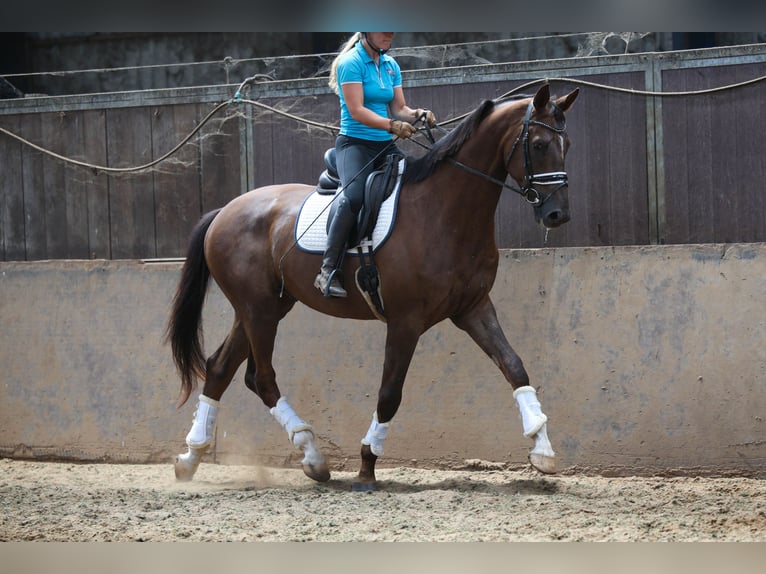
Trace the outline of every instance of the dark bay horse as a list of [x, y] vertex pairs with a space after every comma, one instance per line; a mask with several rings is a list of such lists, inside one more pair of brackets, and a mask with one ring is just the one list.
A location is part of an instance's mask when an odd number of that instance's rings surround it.
[[[489, 294], [495, 280], [499, 257], [494, 234], [495, 211], [504, 186], [522, 194], [533, 207], [535, 218], [549, 229], [569, 221], [568, 191], [564, 160], [569, 146], [564, 114], [576, 99], [578, 90], [552, 100], [546, 82], [533, 97], [485, 102], [420, 158], [409, 159], [402, 181], [395, 228], [374, 257], [380, 273], [387, 328], [384, 364], [376, 410], [361, 447], [360, 485], [374, 485], [376, 459], [381, 455], [388, 428], [400, 405], [405, 378], [420, 336], [431, 327], [447, 318], [467, 333], [496, 364], [512, 388], [520, 410], [524, 435], [536, 441], [528, 457], [533, 466], [544, 473], [555, 472], [555, 455], [547, 435], [546, 420], [522, 362], [505, 337]], [[278, 323], [298, 301], [320, 312], [341, 318], [377, 319], [358, 289], [351, 288], [347, 299], [326, 299], [313, 285], [322, 255], [292, 249], [299, 208], [315, 186], [298, 184], [264, 186], [237, 197], [221, 209], [204, 215], [193, 231], [166, 332], [182, 382], [181, 404], [187, 401], [200, 377], [204, 383], [187, 441], [188, 451], [178, 456], [175, 467], [177, 479], [190, 481], [212, 439], [220, 400], [239, 366], [247, 360], [245, 382], [261, 399], [288, 434], [293, 445], [303, 451], [303, 472], [316, 481], [328, 481], [330, 473], [310, 425], [298, 416], [278, 389], [272, 358]], [[200, 339], [202, 308], [211, 275], [235, 310], [234, 324], [220, 347], [205, 360]], [[357, 260], [348, 256], [343, 269], [345, 284], [353, 286]], [[508, 173], [520, 188], [505, 184]]]

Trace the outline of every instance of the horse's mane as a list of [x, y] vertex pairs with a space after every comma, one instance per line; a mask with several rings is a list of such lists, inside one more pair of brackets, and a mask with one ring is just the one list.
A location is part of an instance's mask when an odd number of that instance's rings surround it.
[[408, 157], [405, 171], [402, 176], [402, 184], [420, 182], [432, 175], [435, 170], [446, 158], [454, 155], [473, 134], [476, 129], [496, 106], [507, 101], [528, 98], [529, 96], [520, 95], [500, 100], [486, 100], [469, 115], [465, 118], [447, 135], [435, 143], [426, 154], [418, 158]]

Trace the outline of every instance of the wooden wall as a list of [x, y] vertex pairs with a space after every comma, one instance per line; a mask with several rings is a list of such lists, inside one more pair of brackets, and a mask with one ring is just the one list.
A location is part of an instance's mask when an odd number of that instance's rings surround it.
[[[567, 118], [572, 145], [567, 161], [572, 221], [548, 236], [534, 223], [530, 206], [513, 193], [502, 197], [495, 222], [499, 247], [506, 248], [638, 245], [673, 243], [746, 242], [766, 241], [762, 184], [766, 176], [760, 137], [764, 130], [766, 91], [763, 82], [711, 94], [653, 97], [578, 83], [587, 82], [635, 91], [688, 91], [703, 90], [762, 77], [766, 68], [766, 44], [733, 48], [444, 68], [405, 72], [406, 95], [412, 106], [432, 108], [441, 121], [471, 111], [485, 99], [497, 97], [532, 80], [552, 77], [552, 92], [559, 96], [579, 84], [582, 93]], [[0, 260], [167, 258], [183, 256], [188, 235], [199, 216], [255, 186], [292, 181], [313, 183], [322, 169], [322, 153], [334, 143], [334, 133], [244, 104], [231, 104], [218, 111], [178, 153], [154, 168], [138, 173], [110, 174], [61, 162], [0, 132]], [[0, 127], [67, 158], [119, 169], [143, 165], [165, 154], [192, 131], [216, 105], [231, 98], [237, 86], [209, 87], [0, 101]], [[300, 117], [335, 126], [338, 122], [337, 98], [320, 78], [256, 84], [246, 96]], [[423, 153], [407, 141], [402, 147], [412, 153]]]

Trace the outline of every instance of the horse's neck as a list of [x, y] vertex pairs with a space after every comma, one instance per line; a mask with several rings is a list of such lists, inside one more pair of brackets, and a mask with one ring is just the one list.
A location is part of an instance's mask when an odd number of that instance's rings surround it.
[[500, 146], [500, 136], [492, 133], [487, 134], [479, 133], [474, 138], [470, 139], [456, 155], [455, 160], [461, 164], [480, 173], [474, 173], [458, 165], [452, 165], [436, 175], [441, 175], [440, 192], [453, 196], [458, 208], [471, 208], [493, 219], [502, 190], [496, 182], [504, 180], [506, 175], [499, 152]]
[[[419, 185], [425, 190], [420, 196], [416, 209], [422, 213], [426, 213], [428, 220], [441, 222], [455, 237], [466, 234], [476, 238], [486, 231], [493, 234], [495, 213], [500, 195], [500, 190], [497, 185], [458, 166], [448, 163]], [[475, 167], [467, 163], [470, 158], [460, 162]], [[490, 167], [478, 168], [483, 172]]]
[[502, 149], [507, 146], [503, 138], [508, 137], [500, 124], [496, 122], [490, 125], [485, 123], [461, 148], [453, 157], [456, 161], [490, 178], [483, 177], [447, 160], [432, 176], [416, 185], [415, 193], [406, 195], [415, 198], [415, 209], [427, 215], [428, 220], [441, 222], [456, 238], [460, 236], [480, 238], [494, 236], [494, 219], [502, 188], [496, 181], [505, 181], [506, 174], [503, 162]]

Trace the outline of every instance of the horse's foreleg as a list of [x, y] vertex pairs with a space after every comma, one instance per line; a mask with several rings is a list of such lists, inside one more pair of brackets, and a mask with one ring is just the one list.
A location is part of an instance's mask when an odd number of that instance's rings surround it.
[[229, 385], [236, 371], [247, 356], [248, 348], [247, 338], [240, 322], [237, 319], [223, 344], [206, 362], [206, 375], [203, 390], [199, 396], [193, 419], [192, 427], [186, 437], [187, 452], [177, 456], [174, 468], [176, 477], [180, 481], [188, 481], [192, 479], [205, 453], [214, 439], [216, 423], [220, 405], [219, 400]]
[[397, 326], [389, 322], [387, 333], [383, 375], [376, 408], [369, 428], [362, 440], [361, 457], [361, 465], [358, 477], [360, 484], [371, 486], [376, 482], [375, 465], [378, 457], [383, 454], [383, 446], [389, 430], [391, 422], [401, 403], [403, 386], [421, 331], [405, 326]]
[[520, 358], [509, 344], [497, 319], [495, 308], [487, 295], [483, 301], [469, 312], [459, 317], [453, 318], [455, 325], [467, 332], [479, 346], [498, 366], [505, 377], [514, 389], [514, 397], [517, 402], [522, 420], [523, 435], [536, 441], [529, 454], [530, 463], [539, 471], [545, 473], [556, 473], [555, 454], [547, 434], [547, 417], [542, 411], [535, 389], [529, 385], [529, 378]]
[[518, 404], [522, 419], [523, 436], [535, 439], [535, 445], [529, 453], [530, 463], [541, 472], [550, 474], [556, 472], [555, 459], [555, 454], [547, 434], [547, 416], [542, 412], [540, 403], [537, 398], [536, 391], [533, 387], [527, 385], [517, 388], [514, 392], [514, 397]]

